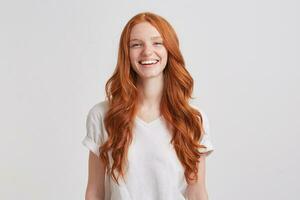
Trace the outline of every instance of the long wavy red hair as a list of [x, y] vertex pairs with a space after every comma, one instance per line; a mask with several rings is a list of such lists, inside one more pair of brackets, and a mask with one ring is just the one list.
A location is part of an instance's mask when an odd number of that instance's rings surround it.
[[[203, 134], [202, 116], [198, 110], [189, 105], [189, 101], [192, 97], [193, 85], [193, 79], [185, 67], [185, 63], [179, 48], [179, 41], [173, 28], [165, 19], [158, 15], [149, 12], [146, 12], [135, 15], [125, 26], [121, 34], [116, 68], [112, 76], [107, 82], [105, 87], [106, 91], [106, 97], [108, 101], [108, 109], [104, 118], [104, 125], [108, 134], [108, 139], [100, 148], [100, 157], [106, 165], [108, 174], [110, 174], [117, 183], [120, 176], [124, 178], [127, 161], [128, 150], [133, 138], [132, 133], [133, 125], [137, 110], [137, 101], [138, 97], [137, 82], [138, 75], [132, 68], [130, 64], [129, 51], [129, 45], [130, 33], [134, 25], [143, 22], [148, 22], [157, 29], [163, 39], [164, 45], [168, 53], [168, 59], [167, 64], [163, 72], [164, 82], [163, 93], [160, 104], [160, 110], [161, 114], [171, 128], [172, 138], [171, 142], [181, 163], [185, 169], [184, 174], [187, 182], [189, 183], [193, 180], [197, 180], [199, 160], [201, 154], [198, 148], [205, 148], [205, 146], [200, 144], [199, 142]], [[110, 154], [112, 160], [108, 159]]]

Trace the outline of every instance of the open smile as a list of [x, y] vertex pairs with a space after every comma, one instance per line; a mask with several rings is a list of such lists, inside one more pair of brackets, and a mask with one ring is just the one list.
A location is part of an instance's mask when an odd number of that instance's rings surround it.
[[157, 59], [153, 59], [149, 60], [142, 60], [138, 62], [139, 64], [145, 67], [149, 67], [154, 65], [158, 63], [160, 61]]

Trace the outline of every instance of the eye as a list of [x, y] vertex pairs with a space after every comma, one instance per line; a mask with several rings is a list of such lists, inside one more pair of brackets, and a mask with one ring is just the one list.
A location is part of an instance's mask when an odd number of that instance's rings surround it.
[[138, 47], [142, 45], [137, 43], [136, 44], [132, 44], [131, 47]]
[[161, 42], [154, 42], [154, 45], [158, 45], [159, 46], [164, 44]]

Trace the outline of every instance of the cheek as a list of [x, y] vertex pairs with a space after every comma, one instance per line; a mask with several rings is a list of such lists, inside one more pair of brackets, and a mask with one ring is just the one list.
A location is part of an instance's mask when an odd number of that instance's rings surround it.
[[137, 73], [138, 73], [137, 70], [136, 61], [137, 57], [136, 52], [131, 52], [133, 51], [129, 52], [130, 63], [130, 67]]
[[139, 56], [139, 52], [137, 51], [132, 50], [132, 51], [129, 52], [130, 60], [132, 64], [137, 61], [137, 60]]
[[162, 49], [161, 50], [160, 54], [165, 60], [167, 58], [168, 54], [167, 50], [164, 48]]
[[166, 65], [168, 58], [168, 52], [165, 50], [164, 49], [161, 53], [164, 65], [165, 63]]
[[129, 55], [130, 59], [130, 63], [133, 64], [135, 60], [135, 56], [134, 52], [130, 51]]

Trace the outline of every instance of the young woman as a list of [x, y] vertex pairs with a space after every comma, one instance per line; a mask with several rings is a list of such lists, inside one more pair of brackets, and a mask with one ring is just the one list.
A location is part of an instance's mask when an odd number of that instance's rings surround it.
[[87, 134], [82, 143], [90, 150], [89, 159], [89, 171], [86, 195], [86, 200], [207, 200], [208, 196], [205, 184], [205, 157], [214, 150], [209, 135], [209, 127], [206, 115], [198, 108], [188, 103], [192, 97], [193, 79], [185, 67], [184, 60], [179, 49], [179, 42], [175, 32], [169, 23], [163, 17], [147, 12], [138, 14], [127, 23], [121, 35], [116, 70], [106, 84], [107, 99], [95, 105], [90, 111], [87, 118]]

